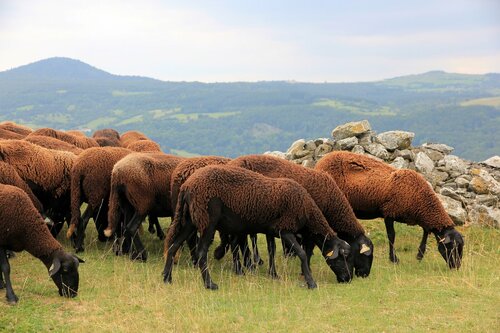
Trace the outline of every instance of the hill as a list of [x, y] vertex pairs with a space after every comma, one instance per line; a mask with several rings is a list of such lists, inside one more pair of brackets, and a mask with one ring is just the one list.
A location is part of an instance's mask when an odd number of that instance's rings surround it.
[[297, 138], [312, 138], [329, 136], [331, 129], [340, 123], [366, 119], [380, 132], [395, 129], [416, 132], [415, 144], [427, 141], [446, 143], [455, 147], [455, 154], [474, 160], [481, 160], [500, 152], [500, 74], [468, 75], [434, 71], [418, 75], [405, 76], [376, 82], [350, 83], [308, 83], [277, 81], [249, 83], [242, 82], [228, 83], [166, 82], [144, 77], [114, 75], [76, 60], [65, 58], [50, 58], [0, 73], [0, 120], [11, 120], [35, 127], [47, 126], [62, 129], [79, 128], [93, 130], [109, 126], [124, 131], [133, 128], [144, 132], [165, 147], [191, 153], [233, 156], [270, 150], [284, 150]]

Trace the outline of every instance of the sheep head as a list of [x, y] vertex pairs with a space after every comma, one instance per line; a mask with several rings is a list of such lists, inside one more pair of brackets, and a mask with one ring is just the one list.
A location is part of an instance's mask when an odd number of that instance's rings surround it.
[[327, 263], [331, 269], [335, 273], [338, 282], [350, 282], [352, 278], [354, 269], [353, 266], [353, 256], [349, 254], [351, 254], [351, 249], [350, 245], [336, 236], [331, 239], [324, 241], [323, 254], [325, 258]]
[[370, 273], [372, 265], [373, 259], [373, 251], [374, 247], [372, 242], [366, 235], [362, 234], [355, 239], [349, 243], [351, 247], [351, 256], [353, 256], [355, 273], [359, 277], [367, 277]]
[[440, 231], [436, 231], [434, 232], [436, 239], [438, 243], [438, 249], [440, 253], [444, 259], [447, 263], [450, 269], [459, 269], [461, 265], [462, 256], [463, 252], [464, 241], [462, 235], [458, 231], [453, 228], [449, 229], [444, 229]]
[[49, 269], [49, 275], [52, 279], [58, 288], [60, 296], [71, 297], [75, 297], [78, 291], [79, 279], [78, 267], [80, 262], [84, 262], [83, 260], [74, 255], [65, 252], [61, 250], [54, 252], [53, 256], [52, 263]]

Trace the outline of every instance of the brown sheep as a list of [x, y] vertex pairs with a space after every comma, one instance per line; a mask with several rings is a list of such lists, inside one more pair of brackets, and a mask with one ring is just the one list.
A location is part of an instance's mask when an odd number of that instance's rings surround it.
[[22, 139], [26, 136], [6, 129], [0, 128], [0, 139], [5, 140], [17, 140]]
[[[210, 165], [198, 170], [182, 185], [173, 223], [168, 232], [166, 241], [168, 245], [166, 265], [163, 273], [165, 282], [171, 283], [172, 274], [173, 255], [184, 241], [194, 232], [199, 232], [200, 236], [198, 243], [198, 264], [202, 273], [204, 284], [207, 289], [218, 289], [217, 285], [211, 280], [207, 265], [207, 252], [216, 230], [233, 235], [245, 235], [251, 232], [258, 232], [267, 234], [270, 261], [269, 274], [276, 276], [274, 261], [274, 250], [270, 241], [274, 244], [274, 237], [279, 236], [296, 251], [301, 261], [302, 271], [309, 288], [316, 288], [316, 283], [312, 277], [305, 252], [298, 243], [294, 234], [306, 230], [307, 241], [311, 241], [319, 246], [328, 264], [337, 276], [339, 282], [351, 281], [352, 263], [347, 260], [351, 246], [339, 239], [330, 227], [319, 209], [305, 189], [294, 180], [283, 178], [269, 178], [246, 169], [224, 165]], [[237, 252], [233, 250], [233, 259], [236, 265]]]
[[97, 130], [94, 132], [92, 137], [95, 139], [101, 137], [109, 138], [113, 139], [120, 140], [120, 135], [116, 130], [109, 128], [105, 128], [107, 129], [101, 129]]
[[86, 135], [83, 131], [79, 130], [68, 130], [66, 131], [65, 132], [65, 133], [73, 135], [79, 137], [86, 137]]
[[141, 223], [147, 215], [156, 217], [165, 216], [172, 216], [170, 188], [170, 180], [173, 170], [185, 158], [161, 153], [133, 153], [128, 155], [115, 164], [112, 172], [108, 219], [108, 226], [104, 233], [109, 238], [115, 230], [121, 211], [125, 217], [124, 231], [125, 237], [133, 237], [134, 248], [131, 252], [131, 258], [146, 261], [147, 254], [141, 241], [136, 233]]
[[122, 147], [119, 139], [112, 138], [106, 137], [95, 137], [94, 139], [98, 144], [101, 147]]
[[4, 122], [0, 123], [0, 128], [26, 136], [30, 134], [33, 130], [30, 128], [26, 126], [22, 125], [12, 122], [6, 121], [8, 122]]
[[35, 135], [29, 135], [22, 140], [24, 140], [45, 148], [56, 150], [72, 152], [76, 155], [80, 154], [83, 150], [72, 144], [52, 137], [47, 136]]
[[18, 174], [14, 167], [7, 163], [0, 161], [0, 184], [9, 185], [15, 186], [23, 190], [28, 196], [39, 213], [43, 213], [43, 207], [41, 203], [26, 183]]
[[120, 138], [120, 140], [122, 147], [128, 148], [129, 147], [127, 146], [136, 141], [143, 140], [149, 140], [149, 138], [144, 134], [138, 131], [132, 130], [133, 131], [128, 131], [122, 134]]
[[[104, 229], [107, 225], [108, 204], [109, 200], [111, 177], [112, 170], [115, 164], [124, 157], [131, 153], [129, 149], [118, 147], [95, 147], [84, 150], [76, 159], [71, 170], [71, 223], [67, 233], [67, 237], [71, 237], [75, 229], [77, 229], [76, 237], [74, 237], [74, 245], [77, 252], [84, 250], [83, 245], [85, 230], [90, 218], [93, 217], [101, 242], [106, 239], [103, 233]], [[80, 212], [80, 208], [83, 202], [87, 202], [88, 206], [82, 219]]]
[[[365, 277], [369, 275], [373, 258], [373, 244], [369, 238], [365, 235], [364, 229], [357, 219], [348, 201], [331, 176], [324, 172], [306, 168], [289, 161], [269, 155], [249, 155], [239, 157], [230, 162], [229, 165], [238, 166], [261, 174], [268, 177], [277, 178], [283, 177], [292, 179], [296, 181], [306, 189], [322, 212], [331, 227], [338, 235], [342, 239], [347, 241], [351, 246], [351, 254], [354, 258], [355, 275]], [[309, 249], [308, 254], [312, 254], [312, 249]]]
[[149, 140], [141, 140], [130, 143], [127, 147], [129, 149], [133, 151], [140, 152], [161, 152], [161, 148], [159, 144], [153, 141], [148, 139]]
[[33, 192], [43, 205], [46, 215], [52, 219], [56, 224], [50, 229], [54, 236], [58, 234], [63, 225], [65, 219], [69, 220], [71, 169], [76, 156], [69, 152], [47, 149], [23, 140], [5, 140], [0, 142], [0, 159], [14, 167], [20, 177], [29, 185]]
[[52, 137], [72, 144], [82, 149], [87, 149], [93, 147], [97, 147], [99, 146], [95, 140], [91, 138], [84, 136], [77, 136], [61, 131], [49, 128], [42, 128], [34, 131], [31, 135], [39, 135]]
[[[400, 170], [366, 156], [347, 152], [333, 152], [328, 154], [319, 161], [315, 168], [327, 172], [335, 179], [340, 189], [344, 192], [356, 215], [362, 219], [384, 218], [389, 241], [389, 257], [392, 262], [398, 262], [398, 258], [394, 253], [394, 242], [395, 236], [394, 221], [405, 223], [409, 225], [420, 225], [424, 230], [424, 235], [429, 232], [434, 233], [438, 242], [438, 250], [451, 268], [460, 268], [463, 248], [463, 239], [460, 233], [454, 229], [454, 224], [446, 212], [433, 190], [422, 176], [411, 170]], [[423, 239], [420, 248], [426, 245]]]
[[42, 217], [33, 205], [30, 199], [25, 192], [17, 187], [6, 185], [0, 185], [0, 232], [0, 289], [6, 286], [6, 297], [9, 304], [16, 304], [18, 299], [13, 290], [10, 278], [10, 265], [6, 254], [6, 250], [19, 252], [25, 250], [35, 257], [41, 260], [48, 270], [49, 275], [57, 286], [60, 296], [73, 297], [77, 295], [79, 282], [78, 265], [82, 260], [75, 256], [64, 251], [61, 245], [50, 233]]

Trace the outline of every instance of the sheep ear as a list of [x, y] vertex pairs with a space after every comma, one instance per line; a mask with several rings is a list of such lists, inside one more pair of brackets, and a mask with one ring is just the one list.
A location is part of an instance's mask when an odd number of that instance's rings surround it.
[[61, 267], [60, 259], [58, 258], [54, 258], [52, 265], [50, 267], [48, 272], [50, 277], [54, 276], [60, 269]]
[[447, 244], [451, 242], [451, 239], [449, 235], [447, 235], [444, 237], [439, 239], [439, 242], [445, 244]]
[[335, 247], [334, 250], [331, 251], [327, 253], [325, 257], [327, 258], [325, 259], [334, 259], [338, 257], [339, 251], [338, 247]]
[[368, 256], [371, 254], [371, 250], [370, 247], [365, 244], [362, 244], [360, 251], [360, 254], [364, 254]]

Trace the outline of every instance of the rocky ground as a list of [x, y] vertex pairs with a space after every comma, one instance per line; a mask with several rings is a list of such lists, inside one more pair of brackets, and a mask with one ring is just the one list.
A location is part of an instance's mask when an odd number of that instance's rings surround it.
[[331, 138], [322, 138], [307, 141], [303, 139], [295, 141], [285, 153], [277, 151], [266, 153], [290, 160], [307, 167], [313, 167], [322, 156], [334, 150], [345, 150], [360, 154], [364, 154], [376, 159], [386, 162], [399, 169], [404, 168], [415, 170], [423, 175], [433, 188], [450, 216], [457, 225], [479, 225], [500, 228], [500, 156], [494, 156], [482, 162], [474, 162], [465, 160], [452, 154], [453, 148], [445, 144], [437, 143], [425, 143], [420, 146], [412, 146], [412, 140], [415, 134], [411, 132], [399, 131], [390, 131], [377, 134], [373, 131], [368, 120], [339, 125], [332, 131]]

